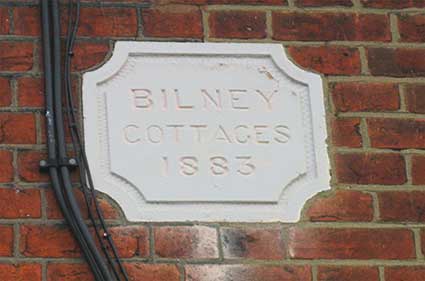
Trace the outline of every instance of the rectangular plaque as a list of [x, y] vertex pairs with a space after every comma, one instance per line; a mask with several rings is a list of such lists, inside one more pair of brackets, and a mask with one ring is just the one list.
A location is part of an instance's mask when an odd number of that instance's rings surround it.
[[326, 126], [321, 76], [301, 70], [288, 60], [281, 45], [269, 44], [181, 43], [117, 42], [111, 59], [98, 69], [84, 75], [83, 90], [84, 121], [86, 148], [96, 188], [108, 194], [119, 203], [130, 221], [296, 221], [306, 200], [318, 192], [329, 188], [329, 167], [326, 144]]

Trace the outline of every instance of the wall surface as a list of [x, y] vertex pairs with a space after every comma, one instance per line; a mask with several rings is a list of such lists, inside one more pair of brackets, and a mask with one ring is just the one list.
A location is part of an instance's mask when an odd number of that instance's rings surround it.
[[[300, 66], [322, 74], [324, 79], [332, 173], [332, 191], [318, 195], [306, 204], [301, 222], [295, 224], [161, 223], [128, 224], [117, 205], [104, 195], [100, 199], [132, 280], [153, 281], [414, 281], [425, 280], [425, 95], [425, 0], [157, 0], [148, 8], [143, 0], [93, 0], [84, 2], [73, 67], [75, 87], [79, 92], [82, 72], [97, 67], [111, 55], [114, 40], [197, 41], [232, 42], [278, 42], [286, 46], [289, 57]], [[47, 176], [38, 172], [38, 161], [45, 157], [45, 131], [44, 127], [42, 74], [38, 1], [26, 0], [0, 0], [0, 280], [50, 281], [59, 280], [91, 280], [90, 274], [56, 204]]]

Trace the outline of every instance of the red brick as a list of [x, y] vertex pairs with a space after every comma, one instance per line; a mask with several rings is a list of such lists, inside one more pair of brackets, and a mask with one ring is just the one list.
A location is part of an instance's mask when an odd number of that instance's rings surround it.
[[209, 16], [210, 36], [216, 38], [228, 38], [251, 39], [257, 38], [259, 39], [267, 37], [266, 16], [265, 12], [249, 11], [212, 11]]
[[393, 153], [383, 153], [377, 154], [373, 153], [359, 154], [350, 153], [348, 154], [338, 154], [335, 156], [336, 166], [336, 175], [339, 183], [354, 184], [375, 184], [390, 185], [403, 184], [407, 182], [405, 167], [405, 161], [401, 155]]
[[337, 118], [339, 119], [334, 118], [332, 121], [332, 138], [333, 144], [337, 146], [352, 147], [362, 147], [362, 140], [360, 132], [360, 118]]
[[116, 37], [133, 37], [137, 36], [137, 17], [135, 8], [115, 8], [104, 7], [100, 8], [81, 8], [81, 20], [78, 31], [78, 35], [82, 36], [101, 37], [113, 36]]
[[12, 256], [13, 254], [13, 250], [14, 234], [13, 227], [11, 226], [0, 225], [0, 256], [4, 257], [7, 256]]
[[425, 276], [425, 267], [415, 266], [412, 266], [408, 267], [390, 267], [385, 268], [385, 280], [388, 281], [423, 281], [423, 277]]
[[18, 84], [18, 105], [24, 107], [44, 107], [44, 84], [42, 79], [40, 78], [26, 77], [22, 77], [17, 80]]
[[72, 60], [72, 69], [75, 71], [80, 71], [89, 69], [93, 67], [102, 63], [107, 55], [109, 51], [109, 44], [105, 43], [80, 42], [76, 44], [74, 51], [74, 56]]
[[154, 228], [155, 250], [156, 255], [163, 258], [195, 258], [199, 259], [214, 258], [218, 258], [217, 234], [216, 229], [203, 226], [166, 226], [164, 227], [158, 227]]
[[89, 268], [86, 264], [77, 264], [55, 263], [49, 263], [47, 267], [47, 281], [60, 281], [64, 280], [69, 281], [94, 281], [94, 277], [91, 272]]
[[412, 155], [412, 183], [416, 185], [425, 185], [425, 172], [424, 174], [425, 168], [425, 156], [418, 155], [414, 155], [413, 157]]
[[317, 281], [375, 281], [379, 281], [379, 273], [378, 268], [374, 267], [369, 267], [361, 266], [355, 267], [343, 266], [345, 267], [337, 266], [318, 266], [318, 274]]
[[379, 48], [369, 48], [367, 51], [370, 71], [374, 75], [400, 77], [414, 77], [425, 76], [425, 49], [401, 49]]
[[348, 221], [365, 222], [373, 220], [373, 200], [371, 195], [369, 194], [357, 191], [348, 191], [341, 190], [326, 194], [326, 197], [316, 197], [306, 211], [306, 215], [310, 221], [319, 222], [325, 222]]
[[202, 16], [199, 8], [191, 6], [166, 6], [168, 7], [147, 9], [142, 11], [143, 27], [145, 36], [154, 37], [169, 37], [192, 38], [202, 38], [203, 36]]
[[399, 109], [400, 105], [400, 100], [398, 87], [396, 84], [388, 83], [372, 83], [350, 82], [345, 83], [338, 83], [331, 86], [333, 100], [336, 110], [340, 112], [352, 112], [371, 111], [375, 112], [388, 111], [394, 111]]
[[13, 156], [11, 152], [9, 151], [4, 150], [0, 150], [0, 182], [10, 182], [13, 180], [14, 170], [12, 162], [13, 160]]
[[0, 275], [2, 281], [42, 281], [41, 265], [39, 264], [0, 264]]
[[281, 236], [281, 232], [279, 229], [255, 228], [241, 229], [243, 228], [223, 228], [221, 231], [221, 237], [223, 245], [223, 253], [225, 258], [262, 259], [273, 260], [284, 259], [285, 252]]
[[273, 38], [277, 40], [304, 41], [390, 41], [391, 37], [389, 19], [387, 15], [371, 15], [347, 13], [311, 13], [289, 12], [273, 12]]
[[22, 189], [0, 188], [0, 218], [4, 219], [19, 218], [37, 218], [41, 217], [41, 204], [40, 191], [37, 189]]
[[0, 78], [0, 106], [4, 106], [6, 107], [11, 105], [12, 99], [11, 89], [9, 80], [5, 78]]
[[36, 134], [35, 115], [31, 113], [30, 114], [22, 113], [0, 113], [0, 143], [5, 144], [32, 144], [36, 143]]
[[361, 1], [365, 7], [380, 8], [391, 8], [398, 9], [415, 7], [419, 8], [421, 7], [425, 7], [425, 1], [423, 0], [372, 0], [361, 0]]
[[120, 257], [123, 258], [129, 258], [138, 256], [141, 257], [147, 257], [149, 254], [149, 233], [147, 227], [134, 225], [135, 226], [124, 226], [112, 227], [109, 229], [112, 236], [114, 242], [116, 246]]
[[330, 75], [360, 74], [361, 68], [360, 56], [358, 50], [354, 48], [327, 46], [321, 46], [317, 47], [289, 47], [288, 50], [294, 61], [302, 67], [311, 69], [317, 72]]
[[[208, 4], [236, 4], [255, 5], [287, 5], [287, 0], [206, 0]], [[181, 0], [188, 3], [193, 2], [190, 0]]]
[[406, 148], [425, 148], [425, 140], [424, 136], [425, 132], [425, 120], [405, 119], [381, 118], [367, 119], [369, 136], [372, 147], [381, 148], [403, 149]]
[[53, 258], [72, 257], [80, 257], [80, 249], [72, 234], [66, 225], [23, 225], [20, 229], [21, 238], [20, 239], [20, 253], [27, 257], [49, 257]]
[[216, 4], [247, 5], [287, 5], [287, 1], [285, 0], [157, 0], [159, 1], [155, 1], [159, 4], [183, 4], [194, 5]]
[[409, 85], [405, 87], [406, 97], [407, 109], [408, 107], [409, 112], [418, 113], [425, 113], [425, 85]]
[[33, 36], [37, 36], [41, 34], [40, 23], [40, 11], [38, 7], [13, 7], [14, 30], [14, 34], [17, 35]]
[[417, 191], [404, 192], [400, 191], [390, 191], [388, 192], [384, 192], [378, 193], [380, 212], [380, 217], [382, 221], [393, 222], [397, 221], [410, 222], [425, 222], [425, 192]]
[[0, 7], [0, 34], [4, 35], [9, 34], [10, 29], [10, 25], [9, 10], [7, 7]]
[[[102, 3], [120, 3], [138, 3], [136, 4], [145, 3], [149, 3], [152, 1], [146, 0], [103, 0]], [[85, 1], [92, 2], [96, 2], [96, 0], [87, 0]], [[159, 1], [154, 2], [159, 4], [160, 1]]]
[[49, 177], [47, 173], [41, 173], [39, 170], [39, 161], [47, 158], [47, 155], [45, 153], [34, 151], [23, 151], [18, 154], [18, 172], [21, 180], [29, 182], [49, 182]]
[[180, 273], [178, 268], [176, 265], [168, 264], [149, 264], [133, 263], [129, 263], [125, 266], [131, 281], [177, 281], [181, 280], [180, 277]]
[[[47, 217], [50, 219], [63, 219], [63, 216], [59, 206], [57, 203], [54, 192], [50, 190], [46, 192], [47, 208]], [[116, 219], [120, 217], [119, 212], [107, 199], [98, 197], [99, 206], [103, 213], [104, 219]], [[85, 219], [88, 219], [88, 211], [83, 192], [76, 189], [74, 192], [82, 214]], [[94, 211], [94, 205], [93, 208]]]
[[33, 65], [33, 52], [34, 46], [32, 42], [23, 42], [15, 41], [17, 42], [5, 41], [0, 41], [0, 71], [28, 71], [32, 69]]
[[421, 14], [422, 15], [411, 15], [405, 14], [399, 16], [398, 21], [398, 25], [401, 41], [410, 42], [425, 42], [425, 15]]
[[311, 7], [334, 6], [353, 6], [353, 4], [351, 0], [296, 0], [295, 4], [298, 6]]
[[216, 281], [220, 280], [245, 281], [307, 281], [311, 280], [311, 269], [307, 266], [262, 266], [240, 265], [187, 265], [185, 270], [186, 274], [186, 281]]
[[415, 250], [413, 233], [409, 230], [403, 229], [349, 229], [311, 228], [307, 228], [293, 227], [288, 230], [288, 247], [291, 258], [304, 259], [403, 259], [411, 259], [415, 258]]

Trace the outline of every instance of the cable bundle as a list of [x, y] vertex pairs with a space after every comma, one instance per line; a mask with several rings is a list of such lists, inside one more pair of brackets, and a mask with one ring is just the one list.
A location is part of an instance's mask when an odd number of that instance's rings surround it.
[[[62, 77], [61, 63], [60, 20], [59, 0], [41, 0], [41, 11], [43, 39], [43, 51], [46, 100], [47, 137], [48, 155], [49, 159], [42, 164], [49, 172], [56, 197], [62, 211], [97, 281], [130, 280], [119, 258], [117, 251], [107, 227], [97, 201], [95, 191], [86, 156], [79, 131], [72, 94], [71, 77], [71, 61], [73, 54], [73, 50], [79, 19], [80, 1], [69, 0], [69, 16], [68, 31], [66, 41], [66, 53], [64, 65], [64, 77]], [[90, 219], [95, 231], [95, 236], [101, 246], [103, 255], [99, 251], [89, 230], [83, 219], [76, 199], [74, 195], [70, 174], [70, 168], [78, 164], [80, 175], [80, 182], [84, 195]], [[67, 158], [64, 125], [64, 112], [66, 112], [72, 139], [73, 148], [76, 160]], [[62, 78], [64, 82], [65, 102], [63, 105], [62, 92]]]

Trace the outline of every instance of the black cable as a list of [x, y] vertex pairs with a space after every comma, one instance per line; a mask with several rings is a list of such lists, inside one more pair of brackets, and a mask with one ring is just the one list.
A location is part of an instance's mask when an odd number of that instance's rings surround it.
[[[43, 48], [44, 52], [43, 56], [45, 73], [46, 111], [47, 127], [47, 136], [48, 156], [50, 160], [55, 161], [57, 160], [57, 151], [56, 153], [57, 144], [56, 139], [55, 122], [53, 88], [51, 52], [51, 37], [52, 35], [51, 30], [50, 7], [47, 0], [42, 0], [41, 3], [42, 27], [43, 37]], [[76, 230], [76, 225], [71, 215], [68, 211], [67, 205], [64, 199], [60, 184], [60, 178], [58, 172], [57, 167], [51, 166], [49, 169], [49, 173], [51, 177], [53, 189], [54, 189], [59, 205], [66, 219], [74, 233], [76, 233], [76, 238], [84, 248], [84, 242], [79, 238], [81, 237]], [[93, 261], [90, 254], [85, 251], [83, 251], [87, 260], [92, 267]], [[93, 268], [93, 272], [95, 276], [99, 276], [98, 271], [94, 265]]]
[[104, 238], [106, 239], [115, 259], [115, 261], [124, 280], [128, 281], [129, 278], [125, 269], [120, 260], [117, 249], [107, 228], [103, 214], [98, 202], [86, 156], [84, 147], [81, 140], [77, 119], [75, 115], [75, 108], [73, 100], [70, 70], [71, 60], [73, 56], [73, 50], [79, 19], [80, 0], [76, 0], [76, 14], [74, 24], [72, 24], [73, 18], [72, 7], [73, 9], [73, 1], [69, 0], [69, 16], [67, 40], [66, 46], [65, 71], [65, 86], [67, 101], [67, 109], [69, 124], [74, 150], [80, 161], [80, 179], [90, 219], [95, 228], [96, 236], [99, 241], [105, 256], [116, 278], [120, 281], [119, 274], [116, 270], [114, 262], [112, 259], [99, 231], [98, 225], [95, 220], [92, 208], [92, 203], [94, 203], [95, 210], [104, 234]]
[[[45, 74], [46, 96], [46, 109], [48, 140], [49, 163], [57, 163], [54, 165], [49, 165], [49, 170], [52, 180], [52, 184], [60, 206], [76, 238], [79, 243], [96, 279], [100, 281], [111, 280], [108, 270], [96, 248], [89, 232], [83, 221], [73, 194], [71, 181], [69, 175], [68, 167], [62, 167], [58, 171], [58, 163], [62, 163], [61, 160], [66, 159], [66, 152], [63, 128], [63, 118], [61, 110], [61, 98], [60, 94], [61, 90], [60, 75], [60, 33], [58, 3], [54, 0], [51, 7], [47, 0], [41, 0], [42, 12], [43, 40], [44, 54]], [[50, 39], [53, 36], [53, 72], [52, 70], [51, 47], [52, 43]], [[53, 31], [50, 27], [53, 20]], [[66, 196], [64, 196], [62, 188], [65, 190]], [[64, 185], [61, 188], [61, 181]], [[70, 212], [68, 208], [72, 208]]]
[[[77, 119], [75, 115], [75, 108], [72, 95], [71, 72], [71, 60], [73, 56], [73, 49], [79, 21], [80, 11], [80, 0], [77, 0], [75, 10], [76, 14], [74, 20], [73, 13], [73, 0], [69, 0], [68, 5], [68, 30], [66, 42], [66, 52], [64, 72], [65, 79], [66, 105], [67, 105], [66, 110], [68, 119], [68, 123], [71, 135], [74, 152], [79, 160], [80, 181], [82, 188], [88, 212], [89, 218], [95, 229], [95, 234], [109, 265], [115, 277], [120, 281], [120, 277], [115, 267], [114, 262], [105, 244], [105, 237], [115, 257], [115, 261], [118, 265], [119, 269], [125, 280], [129, 280], [126, 272], [120, 261], [115, 245], [112, 240], [105, 223], [102, 212], [98, 203], [93, 185], [87, 185], [86, 174], [90, 174], [89, 168], [86, 164], [86, 158], [81, 156], [85, 154], [84, 147], [82, 146]], [[95, 207], [99, 221], [104, 232], [104, 237], [100, 232], [99, 226], [95, 219], [93, 211], [93, 202]]]
[[[62, 111], [62, 95], [61, 66], [61, 54], [60, 31], [60, 21], [58, 0], [53, 0], [52, 5], [53, 38], [53, 68], [54, 78], [53, 82], [56, 128], [56, 132], [58, 148], [58, 153], [59, 159], [65, 159], [67, 158], [63, 116]], [[87, 226], [84, 222], [77, 202], [73, 193], [73, 189], [70, 176], [69, 167], [63, 165], [60, 169], [63, 182], [63, 189], [71, 210], [75, 217], [75, 222], [82, 234], [89, 250], [92, 254], [95, 261], [103, 277], [102, 281], [108, 281], [112, 279], [105, 263], [96, 246]]]

